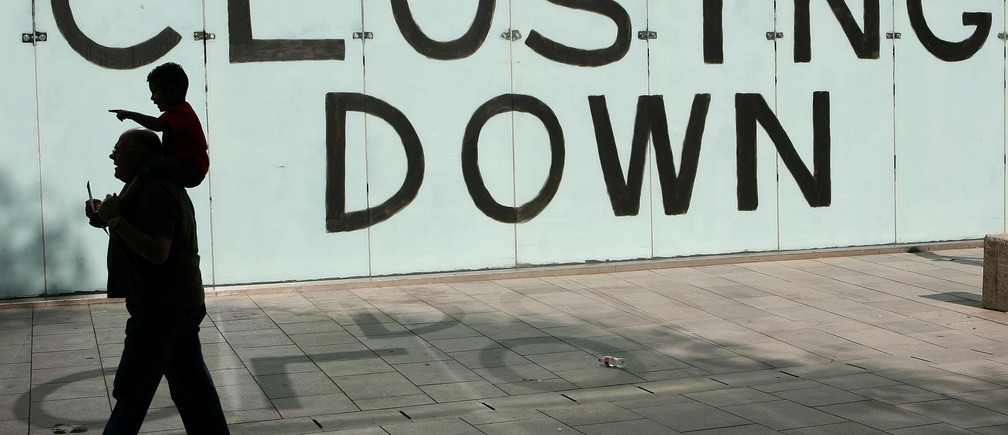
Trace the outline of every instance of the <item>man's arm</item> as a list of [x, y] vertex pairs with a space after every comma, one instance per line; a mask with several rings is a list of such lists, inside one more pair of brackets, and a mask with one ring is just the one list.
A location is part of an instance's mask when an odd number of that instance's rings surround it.
[[109, 223], [109, 227], [117, 233], [132, 250], [148, 261], [155, 265], [160, 265], [167, 261], [169, 255], [172, 239], [152, 236], [142, 231], [123, 218], [120, 212], [118, 195], [111, 195], [106, 198], [98, 212], [100, 218]]
[[151, 130], [161, 132], [168, 129], [168, 124], [163, 120], [159, 118], [135, 112], [119, 109], [110, 109], [109, 112], [114, 113], [120, 121], [127, 119], [131, 119], [144, 127]]

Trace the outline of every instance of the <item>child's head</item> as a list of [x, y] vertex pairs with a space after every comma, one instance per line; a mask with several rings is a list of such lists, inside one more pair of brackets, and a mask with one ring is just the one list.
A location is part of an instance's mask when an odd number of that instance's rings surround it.
[[171, 106], [184, 102], [188, 86], [188, 78], [181, 66], [175, 63], [170, 62], [161, 65], [157, 67], [148, 74], [147, 79], [152, 95], [151, 99], [158, 107], [162, 111]]

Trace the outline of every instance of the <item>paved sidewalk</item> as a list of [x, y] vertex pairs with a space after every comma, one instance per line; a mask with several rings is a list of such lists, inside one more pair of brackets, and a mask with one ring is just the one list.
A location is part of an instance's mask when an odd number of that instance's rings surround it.
[[[982, 250], [976, 248], [917, 253], [855, 256], [437, 284], [222, 295], [207, 298], [209, 315], [200, 336], [234, 434], [358, 433], [363, 434], [469, 434], [566, 433], [604, 434], [711, 433], [838, 433], [1008, 433], [1008, 314], [981, 309]], [[85, 424], [91, 433], [100, 432], [109, 413], [111, 383], [121, 346], [126, 313], [121, 303], [94, 303], [68, 306], [0, 309], [0, 433], [50, 433], [56, 423]], [[145, 432], [183, 433], [181, 423], [163, 384], [144, 425]], [[626, 369], [603, 368], [596, 359], [604, 354], [627, 358]]]

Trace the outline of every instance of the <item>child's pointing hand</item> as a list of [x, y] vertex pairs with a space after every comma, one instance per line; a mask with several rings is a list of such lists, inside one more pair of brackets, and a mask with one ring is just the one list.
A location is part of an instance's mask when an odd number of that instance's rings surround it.
[[121, 120], [119, 121], [123, 121], [128, 118], [129, 118], [129, 112], [125, 110], [119, 109], [110, 109], [109, 112], [117, 114], [116, 115], [117, 119]]

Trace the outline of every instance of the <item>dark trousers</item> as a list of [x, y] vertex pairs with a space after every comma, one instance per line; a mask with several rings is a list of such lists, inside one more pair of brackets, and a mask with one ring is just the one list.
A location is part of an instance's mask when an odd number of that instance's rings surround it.
[[171, 396], [179, 412], [188, 434], [229, 434], [217, 392], [203, 358], [198, 335], [199, 325], [206, 314], [205, 305], [198, 308], [182, 310], [166, 310], [126, 304], [130, 315], [126, 325], [125, 345], [114, 381], [112, 394], [116, 403], [105, 429], [104, 434], [136, 434], [140, 429], [162, 376], [167, 379]]
[[142, 163], [136, 170], [136, 174], [142, 181], [147, 182], [156, 179], [166, 178], [176, 182], [187, 188], [192, 188], [197, 186], [203, 182], [204, 175], [196, 165], [195, 163], [164, 154], [160, 154], [149, 158]]

